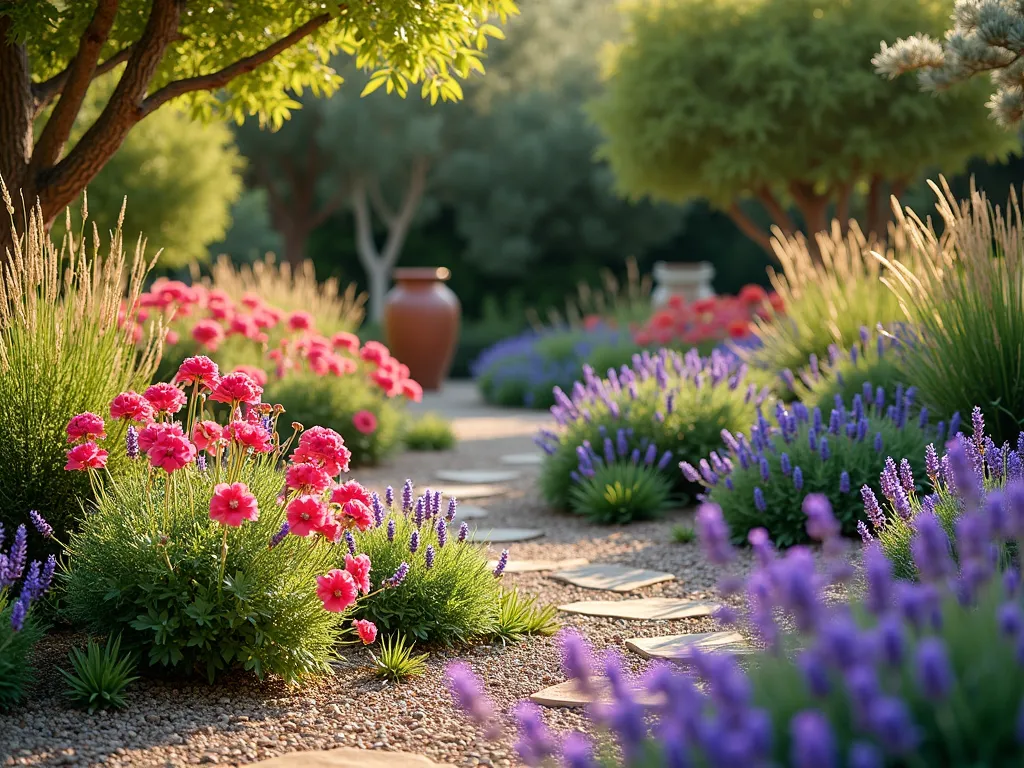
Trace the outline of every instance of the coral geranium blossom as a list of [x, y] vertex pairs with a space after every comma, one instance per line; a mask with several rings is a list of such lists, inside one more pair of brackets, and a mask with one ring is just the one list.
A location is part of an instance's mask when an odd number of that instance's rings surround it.
[[89, 441], [75, 446], [67, 452], [67, 463], [64, 470], [75, 470], [84, 471], [92, 469], [101, 469], [105, 466], [108, 456], [108, 452], [98, 447], [96, 443]]
[[244, 520], [256, 520], [259, 514], [257, 501], [245, 483], [236, 482], [231, 484], [220, 483], [214, 486], [214, 491], [210, 504], [210, 518], [225, 525], [239, 527]]
[[170, 433], [165, 433], [156, 440], [146, 452], [153, 467], [163, 469], [169, 474], [178, 470], [195, 460], [197, 452], [196, 447], [186, 438], [182, 435]]
[[106, 437], [104, 421], [101, 417], [90, 412], [85, 412], [72, 417], [66, 427], [69, 442], [76, 443], [83, 441], [89, 441]]
[[353, 425], [357, 431], [365, 435], [370, 434], [376, 431], [378, 424], [376, 416], [372, 412], [365, 410], [359, 410], [353, 416]]
[[344, 444], [344, 440], [340, 434], [331, 429], [320, 426], [315, 426], [302, 433], [299, 440], [299, 444], [293, 455], [293, 461], [297, 463], [304, 462], [313, 463], [323, 468], [332, 477], [348, 471], [351, 454]]
[[208, 319], [197, 322], [193, 328], [191, 334], [193, 339], [201, 345], [212, 352], [216, 350], [225, 337], [222, 325], [215, 320]]
[[245, 403], [251, 405], [259, 403], [263, 392], [262, 388], [248, 375], [242, 372], [235, 372], [226, 375], [220, 380], [210, 395], [210, 399], [214, 401], [232, 404]]
[[289, 502], [287, 509], [287, 517], [290, 533], [297, 536], [306, 537], [323, 525], [327, 516], [326, 506], [319, 498], [309, 495], [302, 495]]
[[133, 391], [128, 391], [118, 394], [112, 401], [110, 407], [111, 418], [118, 420], [130, 421], [145, 425], [152, 423], [154, 416], [153, 407], [143, 396]]
[[158, 413], [174, 414], [181, 410], [187, 402], [187, 398], [182, 391], [172, 384], [161, 382], [147, 388], [143, 395]]
[[261, 423], [251, 423], [237, 420], [228, 425], [227, 432], [231, 439], [243, 446], [249, 448], [258, 453], [266, 453], [273, 450], [273, 442], [271, 436]]
[[364, 554], [360, 554], [354, 557], [350, 554], [345, 556], [345, 570], [351, 574], [359, 590], [365, 594], [369, 593], [371, 586], [369, 575], [371, 568], [371, 562], [368, 556]]
[[331, 485], [331, 476], [327, 474], [325, 470], [313, 464], [307, 463], [290, 464], [286, 472], [286, 483], [289, 488], [305, 493], [322, 493]]
[[373, 516], [369, 508], [361, 502], [356, 500], [349, 500], [342, 507], [342, 514], [353, 522], [360, 531], [364, 531], [372, 527], [374, 520]]
[[332, 491], [331, 502], [337, 504], [342, 505], [351, 500], [356, 500], [367, 506], [371, 504], [372, 499], [369, 491], [355, 480], [351, 480], [340, 485]]
[[326, 574], [317, 577], [317, 595], [322, 601], [326, 610], [333, 612], [343, 612], [355, 602], [357, 595], [357, 588], [351, 574], [339, 569], [333, 569]]
[[211, 453], [215, 453], [218, 443], [223, 439], [223, 427], [215, 421], [207, 420], [196, 422], [193, 428], [192, 435], [192, 441], [199, 450], [206, 450]]
[[365, 646], [371, 644], [375, 641], [377, 634], [377, 628], [375, 624], [368, 620], [355, 620], [354, 623], [358, 636]]
[[194, 356], [185, 359], [180, 366], [174, 380], [176, 383], [190, 385], [198, 383], [205, 388], [211, 390], [216, 387], [220, 379], [218, 366], [214, 361], [205, 356]]

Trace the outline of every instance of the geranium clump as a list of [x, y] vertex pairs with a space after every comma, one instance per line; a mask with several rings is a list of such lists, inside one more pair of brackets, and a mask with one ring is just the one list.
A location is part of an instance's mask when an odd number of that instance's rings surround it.
[[347, 542], [350, 549], [365, 552], [374, 564], [371, 580], [371, 596], [357, 604], [354, 615], [372, 621], [390, 636], [397, 633], [423, 641], [453, 644], [491, 635], [497, 628], [501, 594], [499, 580], [508, 558], [508, 551], [504, 550], [495, 569], [489, 566], [485, 547], [473, 540], [468, 522], [457, 523], [457, 501], [452, 497], [443, 505], [442, 492], [428, 489], [417, 497], [411, 482], [407, 480], [397, 499], [392, 487], [387, 487], [384, 499], [354, 483], [342, 485], [334, 492], [337, 500], [353, 507], [369, 524], [356, 530]]
[[[44, 627], [33, 608], [51, 587], [57, 563], [54, 555], [49, 555], [45, 561], [36, 560], [29, 562], [28, 529], [23, 523], [17, 527], [5, 553], [3, 550], [6, 538], [4, 527], [0, 523], [0, 711], [19, 702], [24, 696], [27, 687], [34, 677], [35, 671], [31, 664], [32, 650], [44, 634]], [[53, 538], [53, 529], [36, 511], [30, 511], [30, 518], [36, 532], [45, 539]]]
[[[924, 513], [911, 540], [921, 584], [895, 581], [889, 561], [875, 542], [864, 553], [865, 592], [849, 601], [832, 599], [827, 591], [853, 575], [838, 540], [840, 526], [823, 496], [808, 496], [802, 503], [808, 537], [823, 543], [824, 567], [802, 546], [778, 555], [762, 529], [751, 533], [757, 567], [748, 578], [726, 577], [727, 592], [746, 594], [746, 621], [765, 648], [744, 665], [730, 652], [690, 651], [679, 659], [685, 666], [656, 665], [641, 679], [632, 678], [617, 652], [597, 657], [581, 635], [569, 632], [562, 637], [563, 669], [582, 691], [602, 697], [602, 704], [586, 711], [596, 728], [613, 737], [623, 759], [607, 758], [607, 746], [578, 731], [559, 738], [549, 731], [535, 706], [523, 703], [516, 708], [518, 754], [526, 765], [592, 768], [609, 765], [644, 766], [700, 765], [715, 768], [766, 766], [825, 768], [898, 765], [947, 766], [1013, 766], [1019, 763], [1024, 740], [1020, 725], [1024, 709], [1024, 587], [1018, 567], [997, 571], [989, 552], [1023, 536], [1024, 506], [1003, 498], [1000, 504], [980, 502], [963, 517], [981, 522], [957, 529], [955, 549], [963, 554], [959, 566], [951, 556], [953, 545], [934, 513]], [[502, 728], [496, 709], [467, 665], [456, 663], [448, 667], [449, 684], [457, 704], [492, 739]], [[698, 511], [698, 527], [707, 558], [718, 568], [728, 568], [735, 558], [721, 511], [709, 503]]]
[[[130, 460], [128, 470], [112, 478], [102, 471], [102, 462], [70, 458], [85, 445], [105, 454], [95, 441], [103, 438], [103, 420], [94, 414], [81, 414], [69, 422], [68, 433], [83, 441], [69, 451], [68, 471], [87, 471], [97, 491], [95, 509], [69, 541], [70, 563], [65, 582], [69, 617], [96, 633], [120, 632], [126, 650], [138, 653], [144, 665], [205, 674], [210, 679], [229, 669], [247, 670], [261, 678], [273, 672], [290, 682], [328, 673], [343, 634], [353, 632], [364, 642], [375, 633], [366, 625], [352, 623], [352, 610], [369, 592], [370, 558], [347, 550], [345, 536], [372, 523], [367, 514], [338, 498], [339, 476], [349, 469], [350, 452], [340, 434], [320, 426], [304, 430], [297, 424], [291, 437], [282, 443], [276, 426], [284, 408], [261, 402], [262, 388], [243, 372], [221, 376], [214, 361], [201, 356], [183, 361], [173, 383], [153, 385], [142, 394], [122, 392], [110, 404], [111, 417], [129, 422], [124, 450]], [[284, 468], [279, 468], [295, 441], [296, 446]]]
[[638, 451], [641, 457], [654, 450], [658, 469], [666, 474], [677, 493], [694, 489], [674, 469], [679, 460], [695, 462], [719, 445], [721, 430], [739, 431], [755, 419], [756, 409], [766, 394], [745, 381], [746, 369], [735, 357], [716, 352], [704, 359], [693, 349], [685, 355], [663, 349], [656, 353], [643, 352], [634, 356], [632, 366], [609, 370], [603, 379], [589, 366], [584, 366], [583, 379], [572, 386], [570, 395], [556, 388], [556, 404], [551, 410], [558, 428], [541, 432], [536, 441], [546, 454], [539, 483], [544, 497], [555, 506], [567, 508], [575, 475], [585, 475], [588, 464], [600, 459], [610, 464], [616, 455], [629, 456]]
[[[865, 385], [863, 392], [854, 396], [851, 407], [840, 404], [825, 418], [821, 409], [810, 410], [800, 402], [787, 406], [777, 402], [772, 423], [760, 413], [749, 431], [749, 436], [723, 431], [724, 450], [714, 451], [698, 462], [681, 462], [682, 476], [707, 488], [706, 498], [720, 506], [736, 543], [744, 542], [752, 529], [764, 528], [777, 546], [786, 547], [807, 541], [799, 501], [808, 493], [824, 494], [833, 506], [844, 535], [853, 536], [864, 516], [859, 489], [866, 484], [877, 489], [877, 480], [888, 455], [921, 456], [931, 439], [941, 440], [948, 430], [944, 421], [930, 427], [927, 409], [912, 417], [914, 390], [897, 387], [890, 403], [884, 390]], [[955, 415], [950, 428], [960, 420]]]
[[688, 348], [731, 340], [745, 339], [752, 334], [751, 321], [755, 316], [767, 321], [783, 313], [783, 302], [775, 292], [769, 293], [759, 285], [745, 285], [736, 296], [718, 295], [697, 300], [689, 304], [682, 296], [671, 296], [665, 306], [655, 311], [647, 322], [633, 333], [636, 343], [641, 346], [655, 345], [666, 347]]

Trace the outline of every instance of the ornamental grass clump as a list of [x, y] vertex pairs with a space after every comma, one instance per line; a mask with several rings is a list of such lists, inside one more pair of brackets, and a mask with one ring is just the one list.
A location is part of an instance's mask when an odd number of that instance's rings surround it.
[[[1004, 504], [1003, 488], [1009, 483], [1024, 480], [1024, 432], [1020, 433], [1013, 447], [1008, 443], [998, 446], [985, 432], [984, 420], [980, 407], [972, 411], [972, 433], [968, 436], [958, 432], [948, 444], [948, 451], [940, 458], [933, 443], [925, 451], [925, 473], [932, 490], [929, 494], [919, 487], [905, 457], [898, 464], [889, 457], [880, 477], [881, 499], [868, 487], [861, 489], [868, 525], [861, 524], [860, 531], [866, 544], [876, 539], [891, 562], [897, 578], [913, 580], [919, 577], [911, 548], [916, 521], [921, 513], [935, 513], [949, 537], [955, 539], [960, 526], [976, 525], [978, 521], [962, 521], [963, 516], [976, 505], [981, 495], [987, 493], [987, 503]], [[1004, 560], [1014, 555], [1015, 550], [1002, 553]], [[1020, 498], [1011, 503], [1024, 503]]]
[[[931, 439], [942, 440], [947, 431], [944, 423], [929, 428], [927, 410], [911, 417], [915, 392], [897, 387], [890, 402], [881, 387], [869, 392], [866, 384], [864, 393], [854, 396], [850, 409], [841, 404], [824, 419], [821, 409], [810, 410], [801, 403], [776, 405], [773, 424], [760, 413], [747, 435], [722, 432], [725, 450], [711, 453], [697, 464], [681, 462], [682, 476], [707, 488], [706, 498], [721, 507], [735, 543], [745, 542], [750, 531], [765, 528], [776, 546], [787, 547], [807, 541], [800, 501], [808, 493], [824, 494], [832, 504], [845, 536], [857, 534], [857, 524], [865, 518], [859, 489], [866, 484], [878, 490], [878, 477], [889, 454], [920, 458]], [[920, 463], [912, 467], [920, 473]]]
[[[45, 561], [28, 561], [29, 548], [27, 527], [23, 524], [18, 526], [8, 544], [7, 551], [3, 551], [6, 538], [4, 526], [0, 522], [0, 710], [8, 709], [22, 700], [35, 675], [35, 670], [31, 663], [33, 649], [45, 633], [45, 627], [34, 608], [51, 587], [57, 563], [54, 555], [50, 554]], [[52, 529], [38, 513], [33, 511], [31, 515], [32, 523], [44, 538], [52, 536]]]
[[[655, 665], [640, 679], [632, 678], [617, 652], [596, 656], [583, 637], [571, 632], [562, 637], [563, 668], [580, 690], [597, 693], [606, 703], [586, 709], [597, 737], [574, 732], [559, 738], [549, 731], [535, 706], [522, 703], [515, 711], [518, 756], [528, 766], [663, 768], [667, 766], [834, 768], [893, 766], [983, 766], [1006, 768], [1019, 765], [1024, 744], [1024, 585], [1015, 567], [998, 574], [988, 552], [1024, 535], [1024, 508], [1004, 503], [997, 512], [983, 502], [968, 518], [988, 523], [957, 530], [956, 549], [963, 554], [959, 569], [950, 554], [953, 546], [934, 514], [925, 512], [912, 539], [913, 557], [923, 580], [917, 584], [897, 581], [880, 546], [873, 542], [864, 553], [864, 594], [837, 602], [833, 588], [849, 580], [853, 573], [838, 539], [840, 526], [823, 496], [808, 496], [803, 503], [808, 537], [821, 542], [825, 561], [819, 569], [810, 551], [800, 546], [778, 555], [761, 530], [751, 535], [756, 567], [748, 578], [726, 577], [721, 586], [726, 592], [747, 595], [742, 617], [764, 647], [742, 664], [729, 652], [690, 651], [680, 659], [686, 666]], [[467, 665], [455, 662], [446, 671], [456, 704], [493, 739], [503, 729], [496, 709]], [[725, 569], [736, 559], [720, 509], [708, 503], [698, 511], [698, 526], [707, 559]]]
[[745, 381], [746, 368], [735, 357], [716, 352], [704, 359], [693, 349], [684, 356], [666, 349], [653, 353], [634, 354], [632, 366], [608, 370], [606, 378], [601, 378], [589, 364], [583, 368], [583, 380], [572, 385], [570, 396], [560, 389], [555, 389], [556, 404], [551, 410], [557, 423], [556, 430], [543, 430], [536, 440], [546, 454], [540, 477], [541, 494], [555, 507], [567, 508], [583, 458], [596, 456], [611, 464], [617, 456], [631, 457], [637, 451], [643, 459], [652, 448], [658, 456], [653, 461], [670, 481], [674, 492], [680, 493], [695, 489], [673, 470], [678, 460], [696, 462], [719, 445], [721, 430], [738, 431], [749, 425], [766, 394]]
[[[457, 501], [453, 498], [442, 506], [442, 492], [428, 489], [416, 497], [411, 481], [407, 481], [396, 500], [394, 491], [389, 486], [383, 500], [359, 487], [352, 487], [349, 492], [372, 509], [372, 520], [367, 529], [356, 532], [347, 545], [367, 554], [375, 565], [371, 586], [375, 592], [357, 606], [356, 615], [372, 621], [388, 634], [400, 633], [411, 639], [449, 645], [492, 635], [497, 628], [501, 594], [499, 581], [504, 565], [494, 570], [489, 567], [486, 548], [472, 539], [468, 523], [457, 523]], [[507, 549], [502, 558], [507, 562]]]
[[[574, 478], [575, 484], [570, 491], [569, 510], [600, 524], [624, 524], [632, 521], [657, 518], [668, 508], [672, 493], [672, 482], [665, 473], [661, 462], [655, 463], [656, 447], [652, 443], [641, 461], [640, 449], [634, 449], [632, 456], [615, 457], [614, 462], [608, 463], [591, 449], [590, 454], [581, 455], [581, 465]], [[662, 456], [665, 467], [671, 463], [671, 453], [665, 452]]]
[[431, 412], [423, 415], [416, 419], [406, 427], [402, 437], [405, 447], [412, 451], [440, 451], [451, 450], [456, 446], [457, 437], [450, 422], [439, 414]]
[[[12, 530], [25, 521], [25, 511], [35, 509], [44, 515], [62, 539], [77, 525], [82, 501], [90, 498], [91, 489], [85, 476], [64, 472], [65, 426], [74, 414], [102, 408], [117, 392], [149, 383], [159, 354], [159, 332], [145, 333], [130, 308], [135, 306], [150, 265], [144, 258], [144, 241], [140, 240], [130, 254], [126, 254], [119, 223], [105, 252], [101, 252], [98, 232], [93, 232], [91, 249], [85, 237], [76, 238], [69, 224], [60, 248], [51, 241], [39, 207], [32, 210], [26, 234], [14, 237], [15, 251], [0, 272], [0, 522]], [[15, 211], [10, 196], [0, 180], [0, 189], [9, 214]], [[34, 547], [52, 547], [53, 543], [29, 534]], [[124, 438], [124, 426], [113, 425], [112, 439]], [[113, 461], [110, 469], [116, 473], [123, 461]], [[83, 205], [83, 221], [89, 216]]]
[[1013, 188], [1005, 213], [992, 206], [983, 193], [973, 189], [969, 201], [957, 201], [943, 179], [941, 187], [929, 182], [938, 199], [937, 208], [943, 222], [942, 236], [937, 234], [931, 221], [923, 222], [913, 214], [899, 214], [901, 224], [910, 234], [911, 251], [907, 257], [881, 259], [888, 268], [885, 280], [895, 298], [905, 305], [907, 317], [914, 325], [918, 340], [904, 355], [903, 367], [919, 391], [923, 404], [935, 412], [949, 413], [979, 405], [996, 443], [1014, 439], [1024, 426], [1024, 376], [1020, 376], [1021, 352], [1024, 345], [1024, 236], [1019, 203]]
[[[123, 392], [109, 404], [110, 420], [127, 424], [127, 438], [120, 446], [104, 436], [106, 420], [88, 412], [72, 419], [66, 430], [75, 447], [67, 452], [67, 471], [83, 473], [95, 488], [96, 502], [68, 543], [70, 562], [63, 580], [69, 619], [95, 634], [120, 633], [125, 651], [138, 658], [141, 671], [161, 670], [179, 675], [203, 674], [211, 681], [226, 671], [248, 671], [260, 679], [275, 674], [291, 684], [329, 674], [344, 634], [354, 631], [364, 643], [372, 642], [377, 630], [370, 622], [352, 621], [352, 608], [370, 593], [371, 559], [348, 549], [345, 535], [373, 523], [368, 507], [338, 494], [337, 477], [348, 470], [350, 454], [339, 433], [317, 425], [282, 441], [276, 428], [283, 408], [261, 403], [261, 387], [245, 373], [221, 374], [209, 357], [187, 358], [172, 383], [154, 384], [142, 394]], [[125, 453], [129, 468], [113, 477], [105, 471], [110, 452]], [[280, 467], [297, 436], [297, 444], [286, 466]]]

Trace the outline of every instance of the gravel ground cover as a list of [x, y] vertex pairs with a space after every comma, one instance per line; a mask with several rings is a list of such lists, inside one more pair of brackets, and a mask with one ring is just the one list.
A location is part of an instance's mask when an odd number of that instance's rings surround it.
[[[503, 647], [500, 643], [461, 649], [433, 649], [425, 675], [398, 685], [383, 683], [373, 678], [370, 654], [364, 648], [350, 651], [331, 680], [295, 692], [272, 680], [260, 686], [248, 679], [226, 679], [215, 687], [145, 679], [135, 684], [127, 695], [127, 710], [91, 715], [69, 707], [62, 695], [64, 685], [57, 668], [66, 664], [67, 648], [85, 639], [70, 633], [51, 635], [42, 645], [37, 662], [42, 677], [26, 705], [0, 718], [0, 765], [165, 766], [212, 763], [238, 766], [289, 752], [345, 746], [414, 752], [455, 766], [516, 766], [511, 732], [496, 743], [487, 743], [453, 706], [444, 684], [443, 667], [455, 658], [466, 660], [482, 678], [499, 706], [507, 709], [540, 689], [563, 681], [555, 638], [533, 638]], [[509, 545], [512, 559], [586, 559], [671, 572], [678, 578], [625, 595], [584, 589], [555, 581], [543, 573], [506, 574], [504, 582], [547, 603], [560, 604], [581, 600], [615, 600], [651, 596], [716, 600], [714, 585], [720, 574], [704, 560], [697, 543], [677, 544], [671, 541], [670, 529], [693, 514], [681, 509], [658, 521], [637, 523], [624, 528], [598, 527], [576, 516], [552, 513], [544, 507], [533, 487], [538, 468], [524, 465], [521, 478], [508, 483], [508, 494], [472, 502], [490, 510], [482, 526], [540, 528], [547, 534], [541, 540]], [[358, 473], [357, 479], [376, 490], [412, 478], [418, 487], [445, 488], [432, 477], [437, 469], [488, 469], [500, 467], [500, 456], [531, 450], [530, 436], [543, 418], [537, 414], [479, 413], [464, 405], [456, 425], [463, 439], [454, 451], [442, 453], [404, 453], [388, 466]], [[561, 613], [561, 624], [578, 628], [598, 649], [621, 648], [627, 638], [714, 631], [716, 623], [710, 617], [669, 621], [635, 621]], [[566, 709], [544, 709], [549, 726], [561, 731], [586, 727], [582, 712]], [[491, 440], [478, 424], [496, 419], [501, 426]], [[629, 653], [634, 671], [641, 673], [648, 662]], [[751, 564], [745, 555], [733, 568], [745, 572]], [[492, 544], [492, 558], [501, 548]]]

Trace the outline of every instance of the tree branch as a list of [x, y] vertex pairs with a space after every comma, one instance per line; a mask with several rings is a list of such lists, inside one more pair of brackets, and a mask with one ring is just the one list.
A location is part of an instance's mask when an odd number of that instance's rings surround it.
[[355, 234], [357, 255], [368, 273], [378, 264], [380, 257], [373, 235], [373, 230], [370, 209], [367, 198], [366, 183], [362, 178], [357, 178], [354, 182], [352, 187], [351, 204], [355, 226]]
[[78, 51], [68, 68], [61, 95], [34, 148], [29, 171], [30, 175], [51, 167], [58, 161], [68, 139], [96, 70], [100, 53], [108, 38], [118, 10], [118, 0], [98, 0], [94, 14], [79, 44]]
[[425, 191], [427, 176], [429, 169], [429, 160], [424, 157], [417, 157], [412, 164], [409, 180], [403, 200], [395, 218], [388, 228], [388, 235], [381, 256], [390, 269], [397, 261], [402, 249], [408, 231]]
[[343, 186], [345, 185], [340, 185], [335, 192], [318, 210], [310, 219], [311, 229], [314, 229], [324, 224], [331, 215], [341, 208], [341, 207], [350, 196], [350, 191]]
[[771, 246], [771, 238], [768, 232], [760, 227], [742, 210], [738, 204], [734, 203], [724, 211], [741, 232], [753, 241], [762, 247], [766, 252], [774, 257], [774, 253]]
[[394, 225], [396, 214], [388, 205], [383, 196], [378, 179], [374, 178], [370, 183], [368, 189], [371, 203], [376, 213], [389, 227]]
[[788, 235], [796, 231], [796, 227], [791, 217], [766, 184], [755, 191], [755, 196], [762, 204], [771, 217], [774, 223]]
[[224, 87], [232, 80], [254, 70], [326, 24], [333, 18], [330, 14], [322, 14], [304, 23], [289, 34], [260, 51], [212, 73], [171, 82], [148, 97], [141, 103], [142, 116], [147, 115], [168, 101], [191, 92], [204, 90], [211, 91]]
[[[34, 118], [38, 116], [52, 101], [56, 96], [62, 93], [70, 73], [70, 65], [69, 67], [45, 81], [33, 84], [32, 89], [34, 101]], [[128, 60], [135, 46], [130, 45], [112, 56], [97, 66], [93, 74], [93, 79], [102, 76]]]

